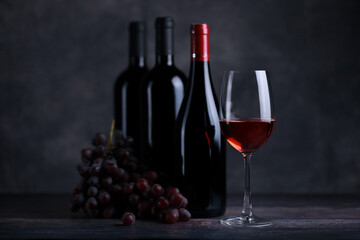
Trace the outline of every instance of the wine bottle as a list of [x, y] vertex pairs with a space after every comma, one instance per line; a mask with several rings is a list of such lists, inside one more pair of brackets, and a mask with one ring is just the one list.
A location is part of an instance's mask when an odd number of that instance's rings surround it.
[[114, 90], [114, 104], [115, 122], [116, 128], [121, 130], [125, 136], [130, 136], [134, 138], [133, 151], [134, 149], [134, 156], [139, 157], [140, 147], [140, 134], [139, 111], [140, 80], [148, 70], [146, 64], [146, 26], [144, 22], [140, 21], [129, 22], [129, 65], [127, 69], [119, 75], [115, 83]]
[[223, 215], [226, 207], [226, 170], [225, 141], [221, 134], [218, 110], [218, 104], [212, 83], [209, 64], [209, 39], [208, 41], [209, 30], [207, 24], [196, 24], [191, 26], [191, 61], [189, 78], [186, 87], [184, 98], [177, 121], [176, 132], [176, 144], [177, 148], [176, 153], [176, 183], [187, 198], [189, 203], [188, 208], [193, 217], [213, 217]]
[[141, 95], [140, 99], [141, 109], [141, 155], [140, 159], [145, 165], [158, 171], [160, 178], [167, 182], [169, 182], [174, 173], [170, 172], [174, 169], [175, 131], [175, 124], [184, 94], [184, 83], [187, 77], [174, 65], [174, 20], [170, 17], [162, 17], [156, 19], [155, 23], [156, 33], [156, 64], [142, 80], [141, 85]]

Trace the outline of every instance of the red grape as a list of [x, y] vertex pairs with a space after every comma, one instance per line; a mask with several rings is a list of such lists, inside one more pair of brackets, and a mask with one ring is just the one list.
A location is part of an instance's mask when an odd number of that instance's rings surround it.
[[92, 165], [89, 170], [89, 171], [92, 176], [95, 176], [99, 175], [99, 174], [101, 170], [101, 165], [99, 164], [92, 164]]
[[82, 149], [81, 154], [83, 159], [90, 160], [92, 159], [93, 155], [93, 151], [91, 149], [87, 148], [86, 149]]
[[125, 167], [128, 161], [130, 154], [130, 152], [126, 150], [122, 149], [115, 149], [114, 151], [114, 155], [118, 162], [119, 166], [124, 167]]
[[85, 166], [78, 166], [78, 169], [79, 173], [82, 177], [87, 178], [89, 175], [89, 167]]
[[129, 151], [127, 150], [122, 149], [118, 149], [117, 151], [116, 149], [115, 156], [118, 158], [122, 160], [129, 159], [130, 155], [131, 155]]
[[141, 211], [139, 212], [144, 214], [147, 213], [151, 210], [152, 205], [150, 201], [146, 200], [141, 200], [143, 201], [139, 202], [138, 206], [138, 210]]
[[184, 208], [181, 208], [178, 210], [179, 214], [179, 222], [186, 222], [190, 220], [191, 216], [190, 212]]
[[79, 193], [75, 195], [74, 198], [74, 204], [78, 205], [79, 206], [83, 204], [85, 200], [84, 195], [81, 193]]
[[86, 208], [89, 209], [94, 209], [96, 208], [98, 204], [96, 199], [94, 197], [90, 197], [90, 199], [89, 197], [86, 203]]
[[115, 129], [113, 133], [114, 141], [115, 145], [118, 147], [123, 147], [124, 145], [124, 136], [122, 132], [123, 131], [121, 131], [117, 129], [116, 130]]
[[106, 145], [106, 135], [102, 134], [104, 133], [99, 132], [97, 133], [96, 133], [92, 141], [92, 144], [95, 146], [104, 145], [102, 146]]
[[108, 164], [106, 169], [108, 173], [113, 174], [115, 174], [117, 170], [118, 167], [117, 164], [116, 164], [110, 163], [112, 164]]
[[154, 171], [148, 171], [144, 173], [143, 176], [144, 178], [150, 182], [155, 182], [158, 178], [158, 174]]
[[156, 206], [160, 209], [167, 209], [169, 206], [169, 201], [164, 197], [159, 197], [156, 202]]
[[180, 192], [178, 188], [174, 187], [168, 187], [166, 190], [166, 197], [169, 199], [174, 195], [178, 194]]
[[95, 150], [95, 152], [96, 156], [101, 157], [105, 157], [106, 153], [106, 148], [104, 146], [100, 145], [101, 146], [97, 146]]
[[142, 178], [138, 180], [136, 184], [137, 188], [141, 191], [139, 192], [145, 192], [148, 188], [148, 181], [144, 178]]
[[170, 209], [166, 211], [164, 211], [166, 212], [162, 214], [165, 214], [164, 219], [165, 223], [172, 224], [178, 221], [179, 219], [179, 213], [177, 209]]
[[106, 169], [108, 173], [112, 174], [116, 173], [116, 172], [118, 168], [116, 161], [117, 160], [111, 159], [109, 159], [105, 161], [104, 166], [105, 164], [105, 169]]
[[175, 208], [179, 208], [181, 206], [183, 199], [183, 198], [182, 194], [178, 193], [179, 194], [175, 194], [171, 196], [170, 201], [170, 205]]
[[99, 178], [97, 176], [93, 176], [89, 178], [87, 182], [89, 185], [97, 185], [99, 182]]
[[93, 161], [93, 164], [99, 164], [101, 166], [103, 163], [103, 158], [99, 158], [101, 157], [97, 158]]
[[161, 185], [157, 184], [155, 184], [151, 187], [151, 191], [154, 196], [160, 196], [164, 194], [164, 190]]
[[111, 177], [109, 176], [104, 178], [103, 177], [101, 184], [103, 187], [109, 187], [111, 186], [113, 181]]
[[124, 213], [122, 217], [122, 221], [123, 225], [128, 226], [132, 225], [135, 221], [136, 219], [134, 214], [130, 212], [125, 212], [127, 213]]
[[125, 178], [125, 170], [121, 168], [117, 168], [114, 173], [114, 174], [116, 178], [116, 179], [120, 180], [124, 180]]
[[135, 184], [132, 182], [130, 183], [125, 183], [123, 187], [123, 191], [126, 195], [130, 195], [133, 191], [134, 187]]
[[188, 204], [188, 202], [187, 198], [183, 196], [182, 202], [181, 203], [180, 208], [186, 208]]
[[90, 186], [89, 189], [88, 187], [87, 196], [92, 197], [96, 196], [98, 192], [98, 190], [95, 186]]
[[98, 197], [99, 201], [103, 204], [107, 204], [106, 203], [110, 202], [111, 198], [110, 194], [106, 191], [105, 190], [101, 190]]

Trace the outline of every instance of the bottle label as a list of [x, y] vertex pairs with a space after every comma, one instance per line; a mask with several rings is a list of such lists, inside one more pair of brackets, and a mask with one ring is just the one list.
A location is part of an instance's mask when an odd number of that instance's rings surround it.
[[207, 24], [194, 24], [196, 25], [191, 25], [191, 31], [190, 29], [191, 35], [191, 61], [209, 61], [209, 43], [208, 36], [209, 32]]

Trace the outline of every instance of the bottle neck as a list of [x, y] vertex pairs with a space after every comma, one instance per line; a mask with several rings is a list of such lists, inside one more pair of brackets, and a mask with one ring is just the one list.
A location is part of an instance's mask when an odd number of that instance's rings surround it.
[[156, 57], [156, 65], [163, 65], [170, 66], [174, 65], [174, 55], [172, 54], [157, 54]]
[[204, 31], [195, 31], [199, 29], [191, 29], [191, 64], [190, 77], [192, 82], [191, 84], [198, 89], [207, 88], [211, 88], [211, 79], [209, 59], [209, 43], [208, 32]]
[[206, 98], [213, 97], [213, 89], [210, 70], [209, 57], [209, 42], [208, 35], [209, 33], [207, 24], [200, 24], [196, 25], [191, 25], [191, 60], [189, 82], [190, 94], [202, 94]]
[[146, 67], [146, 57], [144, 56], [131, 56], [130, 54], [129, 63], [129, 67], [138, 67], [143, 68], [141, 67]]
[[174, 64], [174, 39], [173, 34], [174, 36], [173, 28], [171, 27], [163, 27], [157, 26], [156, 31], [156, 64], [159, 65], [165, 65], [169, 66]]
[[144, 24], [145, 23], [134, 22], [130, 24], [129, 31], [129, 66], [132, 67], [144, 67], [146, 64], [146, 28]]
[[191, 61], [203, 61], [208, 62], [209, 60], [209, 42], [208, 35], [206, 34], [191, 34]]
[[202, 85], [206, 82], [212, 81], [211, 80], [210, 66], [209, 61], [192, 61], [190, 65], [190, 75], [189, 80], [196, 84], [198, 84]]

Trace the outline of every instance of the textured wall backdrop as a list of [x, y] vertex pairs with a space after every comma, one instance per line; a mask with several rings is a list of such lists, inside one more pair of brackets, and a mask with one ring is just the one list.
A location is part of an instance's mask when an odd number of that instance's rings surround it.
[[[154, 65], [154, 21], [157, 16], [173, 16], [176, 22], [176, 65], [188, 75], [189, 61], [189, 27], [191, 23], [206, 22], [210, 27], [210, 47], [212, 74], [215, 87], [219, 94], [222, 72], [227, 69], [263, 68], [270, 70], [276, 109], [276, 126], [270, 139], [256, 154], [252, 165], [253, 192], [279, 192], [360, 193], [360, 96], [360, 1], [299, 1], [274, 0], [250, 1], [227, 0], [221, 1], [210, 0], [172, 1], [167, 0], [45, 1], [2, 1], [0, 8], [0, 192], [69, 192], [79, 179], [74, 165], [80, 160], [80, 149], [88, 146], [92, 135], [98, 131], [107, 132], [112, 118], [112, 90], [115, 78], [127, 65], [128, 56], [127, 25], [130, 20], [144, 19], [148, 25], [148, 63], [150, 67]], [[243, 169], [240, 154], [228, 147], [228, 192], [241, 192]]]

